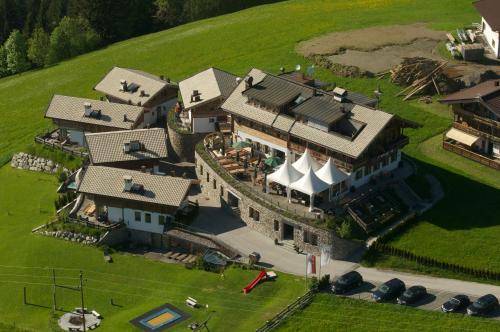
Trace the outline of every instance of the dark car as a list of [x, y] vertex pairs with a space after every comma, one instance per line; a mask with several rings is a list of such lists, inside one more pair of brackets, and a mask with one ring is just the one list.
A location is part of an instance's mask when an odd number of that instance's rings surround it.
[[441, 306], [441, 308], [443, 312], [457, 312], [462, 310], [466, 308], [470, 305], [471, 302], [468, 296], [464, 295], [457, 295], [451, 298]]
[[341, 276], [333, 283], [332, 287], [332, 291], [336, 294], [343, 294], [361, 286], [363, 283], [363, 279], [361, 275], [356, 271], [351, 271]]
[[481, 297], [476, 301], [469, 305], [467, 309], [467, 314], [470, 315], [481, 315], [486, 314], [498, 307], [499, 303], [498, 299], [493, 295], [492, 294], [488, 294]]
[[427, 291], [425, 287], [421, 286], [412, 286], [405, 290], [402, 295], [397, 298], [397, 300], [398, 304], [402, 305], [406, 305], [414, 303], [427, 296]]
[[394, 278], [379, 286], [375, 292], [373, 292], [372, 297], [375, 301], [379, 302], [384, 301], [388, 301], [392, 300], [396, 298], [404, 292], [406, 288], [404, 282], [399, 279]]

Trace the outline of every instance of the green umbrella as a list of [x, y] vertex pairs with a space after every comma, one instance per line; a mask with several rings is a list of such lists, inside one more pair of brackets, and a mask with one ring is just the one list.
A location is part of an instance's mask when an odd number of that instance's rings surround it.
[[238, 149], [242, 149], [247, 147], [251, 147], [252, 145], [251, 143], [244, 141], [239, 141], [233, 144], [232, 145], [233, 148]]
[[282, 158], [278, 157], [274, 156], [276, 157], [270, 157], [264, 160], [264, 163], [269, 166], [274, 168], [282, 164], [283, 162]]

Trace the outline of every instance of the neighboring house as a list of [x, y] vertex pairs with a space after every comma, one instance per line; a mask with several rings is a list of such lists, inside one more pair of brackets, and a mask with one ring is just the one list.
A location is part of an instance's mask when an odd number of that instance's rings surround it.
[[141, 107], [101, 101], [83, 98], [58, 95], [54, 95], [45, 114], [45, 118], [50, 118], [59, 129], [60, 140], [83, 146], [85, 145], [85, 141], [84, 137], [85, 133], [89, 133], [106, 132], [120, 130], [129, 130], [137, 128], [142, 128], [144, 115], [144, 109]]
[[339, 88], [330, 93], [282, 77], [269, 74], [253, 68], [221, 107], [231, 115], [234, 139], [252, 142], [254, 149], [262, 152], [267, 156], [278, 156], [294, 162], [303, 154], [306, 148], [315, 159], [324, 164], [330, 157], [348, 176], [345, 187], [358, 187], [369, 182], [372, 176], [395, 169], [398, 165], [401, 157], [400, 149], [410, 141], [403, 133], [403, 128], [418, 126], [389, 113], [355, 104], [346, 99], [346, 90]]
[[139, 70], [114, 67], [93, 89], [104, 94], [109, 102], [113, 102], [145, 107], [144, 125], [148, 126], [156, 124], [166, 118], [167, 112], [177, 103], [178, 86], [169, 79], [162, 76], [159, 77]]
[[219, 125], [227, 122], [227, 114], [221, 110], [220, 106], [232, 92], [238, 84], [236, 76], [216, 68], [210, 68], [184, 80], [179, 83], [179, 87], [184, 107], [184, 112], [187, 112], [188, 125], [193, 133], [206, 133], [215, 131]]
[[187, 197], [191, 184], [191, 180], [167, 176], [152, 175], [147, 173], [103, 166], [89, 166], [85, 171], [77, 190], [96, 203], [96, 215], [111, 222], [124, 222], [127, 228], [135, 233], [133, 237], [137, 239], [141, 237], [142, 241], [159, 247], [167, 224], [172, 221], [178, 209], [188, 204]]
[[475, 2], [474, 1], [474, 5], [482, 17], [481, 24], [481, 29], [483, 33], [485, 39], [490, 46], [494, 53], [497, 58], [500, 58], [500, 42], [499, 38], [500, 24], [500, 1], [496, 0], [480, 0]]
[[159, 167], [160, 161], [167, 158], [167, 138], [164, 128], [154, 128], [152, 129], [143, 129], [90, 134], [85, 135], [90, 161], [92, 165], [106, 166], [130, 169], [140, 170], [152, 173], [159, 174]]
[[442, 103], [451, 105], [451, 109], [454, 115], [453, 127], [445, 134], [443, 145], [445, 149], [450, 150], [467, 157], [500, 170], [500, 80], [489, 80], [470, 88], [464, 89], [452, 94], [441, 100]]

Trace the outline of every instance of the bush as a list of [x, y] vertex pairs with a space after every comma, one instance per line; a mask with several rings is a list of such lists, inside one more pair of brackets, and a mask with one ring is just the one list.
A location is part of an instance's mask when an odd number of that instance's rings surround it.
[[328, 274], [322, 276], [318, 283], [318, 289], [321, 290], [325, 290], [329, 288], [330, 284], [330, 275]]
[[318, 279], [317, 277], [313, 276], [310, 280], [309, 285], [308, 285], [310, 290], [314, 290], [318, 289], [319, 284]]

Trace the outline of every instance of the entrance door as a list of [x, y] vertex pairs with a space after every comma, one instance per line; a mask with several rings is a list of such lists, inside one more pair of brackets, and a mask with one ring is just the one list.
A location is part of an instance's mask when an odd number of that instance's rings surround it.
[[294, 227], [291, 225], [284, 223], [283, 224], [283, 239], [286, 240], [294, 240]]
[[228, 205], [231, 207], [237, 208], [239, 205], [239, 198], [230, 192], [228, 190]]

